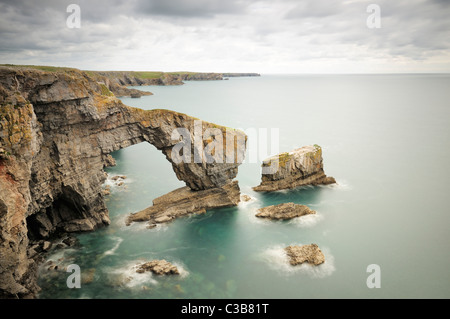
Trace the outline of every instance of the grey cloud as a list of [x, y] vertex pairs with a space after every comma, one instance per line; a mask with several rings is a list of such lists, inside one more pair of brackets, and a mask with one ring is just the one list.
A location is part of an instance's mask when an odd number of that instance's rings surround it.
[[316, 0], [314, 1], [303, 1], [298, 3], [295, 8], [291, 10], [286, 14], [286, 18], [290, 19], [294, 19], [310, 17], [326, 17], [335, 15], [343, 11], [343, 5], [337, 1], [323, 0]]
[[[95, 60], [95, 56], [120, 54], [118, 43], [128, 50], [144, 42], [157, 43], [158, 51], [169, 51], [178, 46], [187, 33], [200, 44], [213, 48], [216, 44], [213, 40], [218, 35], [216, 51], [225, 40], [229, 42], [223, 47], [235, 47], [235, 40], [229, 34], [238, 36], [243, 50], [236, 49], [226, 57], [214, 56], [220, 64], [220, 58], [234, 59], [244, 61], [259, 55], [261, 48], [274, 55], [281, 52], [287, 56], [294, 56], [301, 44], [309, 45], [308, 49], [314, 51], [312, 55], [333, 58], [333, 50], [329, 48], [355, 45], [367, 49], [365, 54], [382, 55], [394, 58], [400, 56], [415, 60], [427, 59], [450, 50], [450, 18], [449, 0], [343, 1], [317, 0], [298, 1], [286, 0], [271, 1], [261, 0], [256, 2], [248, 0], [131, 0], [127, 1], [115, 0], [0, 0], [0, 59], [6, 64], [11, 57], [13, 52], [22, 59], [26, 59], [25, 51], [33, 51], [34, 59], [51, 60], [65, 59], [68, 65], [74, 60], [81, 61], [91, 52], [90, 59]], [[68, 31], [65, 24], [66, 8], [69, 3], [77, 3], [81, 6], [82, 29]], [[375, 2], [381, 6], [382, 28], [373, 30], [366, 27], [367, 6]], [[156, 25], [158, 29], [143, 30], [138, 37], [134, 32], [141, 25]], [[251, 9], [259, 5], [268, 9], [260, 11]], [[269, 8], [276, 8], [277, 12], [270, 13]], [[125, 38], [133, 41], [124, 43]], [[354, 59], [365, 58], [356, 55]], [[341, 57], [336, 53], [336, 61]]]
[[218, 14], [235, 14], [244, 12], [248, 4], [242, 1], [232, 0], [191, 0], [187, 1], [179, 0], [174, 0], [170, 1], [164, 0], [151, 0], [149, 1], [137, 1], [136, 6], [137, 12], [143, 13], [149, 15], [156, 15], [180, 17], [212, 17]]

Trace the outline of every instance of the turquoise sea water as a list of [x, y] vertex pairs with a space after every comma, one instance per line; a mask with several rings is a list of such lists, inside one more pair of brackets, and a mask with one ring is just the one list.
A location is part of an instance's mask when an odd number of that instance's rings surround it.
[[[83, 274], [94, 274], [77, 289], [68, 289], [66, 283], [67, 273], [41, 269], [39, 279], [42, 298], [450, 298], [449, 211], [448, 204], [450, 168], [450, 75], [268, 75], [257, 78], [232, 78], [228, 81], [188, 82], [184, 86], [138, 87], [156, 94], [138, 99], [123, 98], [123, 103], [145, 109], [167, 108], [230, 127], [279, 129], [279, 152], [289, 151], [305, 145], [320, 144], [323, 148], [325, 174], [336, 178], [338, 185], [302, 188], [266, 194], [256, 193], [250, 189], [260, 182], [260, 163], [245, 163], [240, 166], [238, 178], [242, 193], [252, 196], [254, 200], [232, 208], [212, 210], [203, 215], [187, 217], [149, 231], [144, 223], [125, 226], [124, 221], [128, 214], [149, 206], [154, 198], [185, 185], [177, 179], [165, 157], [151, 145], [144, 143], [115, 152], [117, 166], [107, 170], [110, 175], [128, 175], [123, 187], [113, 187], [107, 202], [112, 222], [110, 226], [91, 233], [78, 235], [82, 248], [55, 250], [48, 258], [54, 260], [62, 258], [61, 265], [78, 264]], [[317, 215], [286, 222], [261, 221], [253, 217], [257, 208], [285, 202], [293, 202], [307, 205], [317, 211]], [[317, 267], [288, 265], [281, 249], [290, 244], [304, 244], [317, 243], [324, 252], [327, 262]], [[180, 266], [182, 276], [164, 277], [135, 273], [133, 265], [153, 259], [165, 259]], [[371, 263], [381, 266], [381, 288], [369, 289], [366, 284], [367, 268]]]

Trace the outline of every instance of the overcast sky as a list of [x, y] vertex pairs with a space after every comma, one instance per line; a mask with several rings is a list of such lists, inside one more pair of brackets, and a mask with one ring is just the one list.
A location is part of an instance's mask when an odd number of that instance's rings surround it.
[[[397, 72], [450, 72], [450, 0], [350, 0], [344, 1], [322, 0], [263, 0], [259, 1], [241, 0], [79, 0], [0, 0], [0, 63], [51, 65], [97, 70], [136, 70], [236, 72], [281, 73], [366, 73]], [[69, 15], [65, 10], [73, 2], [81, 7], [81, 28], [67, 28], [66, 21]], [[381, 8], [381, 28], [367, 28], [367, 18], [372, 14], [365, 11], [372, 2]]]

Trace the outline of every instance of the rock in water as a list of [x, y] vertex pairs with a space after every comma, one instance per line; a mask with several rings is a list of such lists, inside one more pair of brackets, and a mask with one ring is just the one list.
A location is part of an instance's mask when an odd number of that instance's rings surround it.
[[256, 191], [274, 191], [308, 185], [324, 185], [336, 183], [334, 177], [327, 177], [324, 172], [323, 167], [322, 150], [320, 146], [316, 145], [310, 145], [288, 152], [273, 156], [263, 161], [262, 165], [263, 169], [262, 181], [260, 185], [253, 188]]
[[187, 187], [182, 187], [155, 199], [152, 206], [136, 213], [130, 215], [127, 220], [127, 226], [133, 222], [138, 222], [149, 221], [149, 224], [158, 223], [166, 223], [178, 217], [193, 213], [203, 213], [206, 209], [235, 206], [240, 202], [240, 191], [237, 180], [219, 188], [212, 188], [198, 191], [194, 191]]
[[137, 268], [136, 272], [139, 273], [143, 273], [149, 271], [150, 271], [158, 275], [165, 275], [174, 274], [179, 275], [179, 271], [178, 268], [169, 262], [165, 260], [155, 260], [142, 264]]
[[319, 265], [325, 262], [325, 257], [320, 249], [317, 244], [309, 244], [311, 245], [295, 246], [289, 246], [284, 249], [289, 257], [291, 265], [297, 265], [306, 262], [313, 265]]
[[263, 208], [258, 209], [258, 213], [254, 216], [259, 217], [273, 219], [290, 219], [301, 216], [311, 214], [316, 214], [316, 212], [305, 205], [295, 204], [291, 202], [289, 203], [285, 203], [277, 205], [268, 206]]
[[85, 271], [82, 271], [81, 276], [81, 282], [82, 284], [86, 284], [90, 283], [94, 281], [94, 278], [96, 270], [95, 268], [91, 268]]

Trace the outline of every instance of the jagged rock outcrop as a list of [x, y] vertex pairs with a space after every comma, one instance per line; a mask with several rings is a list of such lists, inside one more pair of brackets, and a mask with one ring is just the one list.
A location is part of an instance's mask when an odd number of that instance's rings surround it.
[[[172, 149], [179, 144], [180, 140], [172, 140], [173, 130], [183, 128], [192, 139], [197, 141], [192, 148], [192, 158], [213, 140], [222, 139], [240, 140], [245, 142], [231, 144], [224, 152], [223, 157], [238, 157], [245, 149], [246, 135], [241, 132], [198, 120], [187, 115], [167, 110], [156, 110], [146, 111], [124, 105], [117, 98], [106, 92], [100, 83], [87, 73], [71, 69], [54, 72], [47, 72], [29, 68], [9, 67], [0, 67], [0, 174], [0, 296], [15, 296], [22, 297], [35, 294], [37, 288], [35, 278], [35, 262], [26, 254], [30, 240], [48, 238], [62, 232], [90, 231], [110, 223], [101, 186], [105, 180], [104, 167], [112, 164], [110, 152], [142, 142], [151, 143], [163, 152], [172, 165], [177, 177], [193, 190], [202, 190], [224, 187], [232, 182], [237, 173], [238, 162], [228, 163], [208, 162], [203, 156], [198, 163], [191, 161], [176, 163], [172, 157]], [[215, 132], [206, 138], [194, 138], [194, 131], [205, 132], [209, 129]]]
[[140, 265], [139, 265], [136, 271], [138, 273], [144, 273], [148, 271], [150, 271], [158, 275], [179, 275], [180, 273], [177, 267], [169, 262], [165, 260], [153, 260]]
[[293, 151], [279, 154], [264, 160], [262, 164], [263, 172], [261, 184], [252, 189], [256, 191], [274, 191], [293, 188], [308, 185], [324, 185], [336, 183], [334, 177], [327, 177], [324, 172], [323, 167], [322, 150], [320, 146], [316, 145], [310, 145], [297, 149]]
[[316, 211], [312, 210], [308, 207], [303, 205], [290, 202], [288, 203], [284, 203], [277, 205], [273, 205], [265, 207], [258, 209], [258, 213], [255, 215], [256, 217], [272, 219], [279, 220], [284, 220], [299, 217], [310, 214], [316, 214]]
[[136, 213], [130, 215], [127, 220], [128, 225], [134, 222], [139, 222], [148, 221], [150, 225], [172, 221], [173, 219], [193, 213], [203, 213], [208, 209], [235, 206], [240, 202], [240, 189], [236, 180], [221, 187], [210, 188], [205, 190], [194, 191], [187, 187], [180, 188], [153, 200], [154, 205]]
[[317, 244], [309, 244], [311, 245], [293, 246], [289, 246], [285, 248], [285, 251], [288, 256], [291, 265], [296, 265], [301, 264], [306, 262], [312, 265], [319, 265], [325, 262], [325, 258], [324, 255], [320, 249]]

